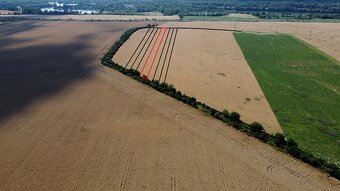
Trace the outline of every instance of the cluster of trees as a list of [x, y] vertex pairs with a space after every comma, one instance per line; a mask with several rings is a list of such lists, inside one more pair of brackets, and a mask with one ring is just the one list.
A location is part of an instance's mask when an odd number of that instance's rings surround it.
[[[195, 16], [205, 14], [218, 16], [225, 15], [232, 12], [249, 13], [255, 14], [261, 18], [282, 18], [282, 14], [287, 14], [291, 17], [298, 19], [323, 18], [331, 19], [336, 18], [340, 18], [340, 0], [314, 0], [310, 1], [306, 0], [241, 0], [226, 1], [218, 0], [195, 0], [191, 1], [175, 0], [171, 1], [155, 0], [124, 0], [120, 1], [110, 0], [58, 0], [62, 3], [78, 4], [73, 8], [78, 9], [97, 10], [101, 13], [104, 13], [108, 11], [114, 14], [137, 14], [141, 12], [160, 12], [166, 15], [171, 15], [178, 14], [182, 16]], [[0, 9], [16, 10], [16, 6], [21, 6], [24, 13], [44, 14], [40, 10], [40, 8], [48, 6], [47, 3], [51, 0], [4, 0], [0, 2]]]
[[282, 18], [305, 19], [321, 18], [334, 19], [340, 18], [340, 2], [336, 0], [332, 1], [323, 1], [319, 0], [309, 1], [287, 0], [277, 0], [279, 1], [267, 0], [263, 1], [249, 0], [242, 1], [240, 0], [232, 1], [210, 0], [183, 1], [179, 0], [175, 0], [175, 2], [171, 2], [155, 0], [157, 3], [157, 7], [151, 2], [146, 3], [136, 6], [141, 10], [147, 10], [151, 11], [160, 10], [164, 15], [178, 14], [181, 16], [198, 16], [202, 15], [215, 16], [220, 16], [235, 12], [242, 13], [249, 13], [264, 19], [277, 19]]
[[277, 147], [295, 157], [315, 167], [320, 168], [327, 172], [332, 176], [340, 180], [340, 169], [337, 165], [328, 162], [300, 149], [297, 143], [293, 139], [289, 138], [287, 139], [284, 134], [280, 133], [273, 135], [266, 133], [263, 127], [260, 123], [256, 122], [249, 124], [243, 122], [240, 118], [240, 114], [236, 112], [230, 112], [227, 110], [219, 111], [205, 104], [200, 102], [196, 98], [184, 94], [180, 91], [176, 90], [173, 86], [166, 83], [165, 82], [161, 83], [157, 80], [151, 81], [146, 78], [141, 78], [139, 71], [132, 69], [127, 69], [113, 62], [112, 59], [114, 55], [123, 44], [133, 33], [142, 28], [153, 27], [155, 25], [148, 25], [144, 27], [133, 28], [126, 31], [120, 38], [108, 51], [101, 60], [103, 65], [113, 68], [126, 75], [129, 76], [138, 81], [149, 86], [154, 89], [176, 99], [201, 111], [239, 130], [264, 142]]
[[270, 12], [247, 12], [262, 19], [300, 19], [304, 20], [309, 19], [340, 19], [340, 14], [333, 14], [309, 13], [288, 13]]

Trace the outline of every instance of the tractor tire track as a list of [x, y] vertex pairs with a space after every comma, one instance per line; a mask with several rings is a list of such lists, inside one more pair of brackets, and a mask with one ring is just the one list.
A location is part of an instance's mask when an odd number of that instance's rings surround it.
[[[80, 168], [80, 172], [83, 172], [85, 168], [90, 160], [92, 155], [95, 150], [95, 148], [98, 143], [100, 139], [99, 139], [103, 132], [107, 127], [114, 111], [119, 110], [120, 106], [118, 105], [118, 107], [114, 107], [119, 103], [118, 102], [121, 96], [121, 90], [119, 89], [118, 88], [115, 97], [115, 99], [112, 104], [108, 113], [105, 118], [104, 123], [102, 126], [102, 127], [99, 132], [95, 138], [95, 140], [90, 152], [87, 155], [85, 159]], [[75, 182], [79, 182], [78, 181], [80, 177], [80, 174], [79, 174], [76, 179]], [[65, 176], [64, 178], [68, 177], [69, 176]], [[60, 184], [63, 182], [62, 180]], [[70, 171], [69, 173], [71, 173]], [[74, 187], [73, 189], [75, 189]]]
[[[224, 169], [223, 162], [221, 158], [221, 154], [217, 147], [216, 146], [215, 152], [216, 154], [215, 155], [217, 158], [219, 170], [220, 177], [222, 181], [224, 188], [224, 190], [228, 191], [228, 184], [226, 180], [226, 177]], [[218, 139], [217, 138], [217, 137], [214, 132], [212, 132], [211, 128], [207, 127], [204, 123], [205, 128], [207, 128], [212, 136], [213, 136], [214, 140]]]
[[171, 191], [176, 191], [177, 182], [176, 181], [176, 171], [175, 164], [176, 160], [175, 149], [175, 145], [176, 127], [176, 116], [180, 115], [177, 113], [173, 115], [172, 120], [172, 140], [171, 159], [172, 162], [170, 163], [172, 164], [171, 171]]
[[[245, 150], [251, 151], [251, 153], [252, 153], [259, 156], [265, 160], [270, 162], [273, 165], [277, 167], [279, 167], [288, 172], [294, 176], [300, 179], [301, 179], [317, 189], [320, 190], [326, 191], [327, 189], [323, 188], [325, 187], [320, 186], [307, 178], [299, 173], [289, 168], [284, 165], [278, 163], [278, 162], [259, 152], [254, 149], [248, 147], [248, 146], [241, 142], [229, 136], [222, 133], [218, 135], [220, 135], [224, 138], [230, 140], [240, 146]], [[207, 128], [211, 128], [208, 122], [201, 118], [203, 125], [203, 127]], [[185, 114], [181, 114], [188, 116], [188, 117], [193, 119], [193, 117], [189, 115]], [[224, 142], [226, 141], [221, 140]]]
[[[233, 138], [227, 135], [224, 135], [222, 134], [223, 137], [232, 141], [240, 146], [246, 150], [247, 150], [254, 154], [259, 156], [264, 159], [268, 161], [277, 167], [281, 168], [296, 177], [302, 180], [307, 182], [307, 183], [316, 188], [319, 190], [323, 190], [323, 191], [328, 190], [310, 180], [304, 176], [293, 170], [283, 165], [259, 152], [254, 149], [250, 148], [246, 145], [244, 143], [240, 142]], [[205, 123], [206, 124], [207, 124], [206, 120]], [[208, 127], [207, 125], [206, 127]]]
[[273, 164], [269, 166], [268, 166], [266, 170], [268, 176], [271, 178], [270, 181], [276, 189], [276, 190], [280, 191], [280, 189], [278, 185], [275, 181], [272, 181], [275, 179], [272, 174], [272, 169], [277, 165]]
[[[226, 180], [226, 174], [224, 169], [223, 162], [221, 156], [220, 149], [219, 151], [216, 147], [215, 151], [215, 155], [217, 159], [219, 172], [220, 177], [222, 181], [223, 186], [225, 191], [229, 190], [228, 188], [228, 184]], [[185, 116], [190, 119], [195, 123], [196, 123], [193, 117], [187, 114], [181, 113], [176, 113], [173, 117], [173, 137], [175, 137], [175, 123], [176, 117], [180, 115]], [[206, 124], [204, 124], [204, 128], [208, 129], [209, 132], [215, 140], [217, 140], [217, 136], [212, 131]], [[176, 179], [175, 179], [176, 177], [174, 173], [173, 173], [172, 177], [175, 177], [171, 179], [175, 181], [172, 181], [172, 183], [176, 183]], [[174, 155], [172, 156], [173, 160], [173, 165], [175, 161], [175, 157]], [[173, 152], [174, 150], [174, 146], [175, 140], [173, 140]], [[171, 184], [172, 188], [173, 188], [173, 185], [175, 185], [174, 188], [176, 188], [176, 184]], [[171, 189], [171, 190], [175, 190], [175, 189]]]
[[145, 108], [148, 101], [146, 94], [144, 94], [144, 99], [143, 104], [140, 109], [140, 112], [138, 116], [138, 120], [136, 124], [136, 128], [135, 137], [131, 139], [133, 141], [129, 154], [128, 158], [123, 175], [120, 185], [120, 191], [124, 191], [126, 187], [126, 185], [128, 178], [128, 174], [130, 171], [131, 164], [138, 138], [140, 137], [140, 131], [141, 133], [140, 126], [142, 124]]

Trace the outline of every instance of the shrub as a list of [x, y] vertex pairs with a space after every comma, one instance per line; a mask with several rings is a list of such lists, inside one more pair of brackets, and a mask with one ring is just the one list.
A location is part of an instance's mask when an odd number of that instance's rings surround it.
[[338, 169], [333, 169], [330, 173], [330, 175], [338, 179], [339, 181], [340, 179], [340, 170]]
[[239, 122], [240, 120], [240, 114], [236, 112], [232, 112], [230, 115], [230, 119], [235, 122]]
[[264, 129], [262, 125], [263, 124], [261, 124], [257, 122], [252, 122], [254, 123], [250, 124], [250, 128], [252, 132], [260, 132], [264, 130]]
[[317, 160], [314, 156], [310, 155], [307, 159], [307, 162], [313, 166], [316, 167], [320, 167], [321, 165], [319, 161], [320, 160]]
[[288, 138], [287, 141], [287, 146], [290, 147], [297, 147], [298, 145], [292, 138]]
[[276, 145], [273, 139], [269, 139], [266, 143], [273, 146], [277, 146]]
[[159, 85], [159, 80], [154, 80], [153, 82], [157, 85]]
[[181, 100], [181, 96], [179, 94], [175, 94], [175, 99], [176, 99], [180, 101]]
[[224, 109], [222, 112], [225, 116], [229, 116], [230, 114], [228, 110]]
[[171, 96], [169, 97], [174, 97], [176, 95], [172, 92], [167, 92], [167, 95]]
[[339, 181], [340, 177], [340, 169], [334, 164], [326, 164], [324, 167], [325, 171], [327, 172], [332, 176], [338, 179]]
[[215, 115], [216, 110], [215, 109], [211, 109], [210, 107], [209, 112], [209, 114], [213, 116]]
[[295, 157], [299, 158], [300, 156], [301, 150], [299, 148], [295, 147], [288, 147], [287, 150], [288, 153]]
[[241, 125], [241, 124], [237, 122], [231, 121], [230, 124], [231, 126], [237, 129], [240, 129]]
[[285, 144], [286, 145], [287, 142], [286, 142], [284, 134], [280, 133], [276, 133], [274, 136], [274, 142], [277, 146], [282, 148]]
[[190, 99], [192, 102], [196, 102], [197, 99], [194, 97], [190, 97]]
[[224, 115], [222, 112], [217, 111], [215, 114], [215, 118], [216, 118], [223, 121]]
[[299, 156], [299, 160], [300, 159], [303, 161], [307, 163], [308, 161], [309, 155], [307, 153], [303, 152], [301, 152]]
[[140, 72], [134, 69], [130, 69], [131, 73], [136, 76], [139, 76], [140, 74]]
[[258, 131], [253, 133], [255, 135], [253, 136], [265, 142], [267, 142], [270, 138], [267, 133], [266, 133], [262, 131]]

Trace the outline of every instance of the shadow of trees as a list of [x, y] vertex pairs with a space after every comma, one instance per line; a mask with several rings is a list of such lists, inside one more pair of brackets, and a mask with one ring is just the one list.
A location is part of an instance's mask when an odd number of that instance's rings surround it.
[[[74, 40], [59, 44], [36, 44], [30, 46], [15, 48], [6, 48], [6, 44], [13, 46], [18, 45], [24, 41], [29, 41], [33, 39], [17, 39], [10, 35], [0, 36], [0, 44], [5, 46], [0, 46], [0, 121], [20, 110], [35, 100], [54, 94], [74, 82], [86, 78], [91, 75], [92, 71], [89, 65], [97, 56], [92, 54], [87, 39], [91, 38], [90, 33], [85, 35], [77, 36]], [[0, 29], [1, 34], [7, 33], [14, 34], [16, 33], [14, 29]], [[36, 27], [29, 22], [23, 27], [25, 31], [30, 30]], [[22, 31], [20, 28], [16, 31]]]

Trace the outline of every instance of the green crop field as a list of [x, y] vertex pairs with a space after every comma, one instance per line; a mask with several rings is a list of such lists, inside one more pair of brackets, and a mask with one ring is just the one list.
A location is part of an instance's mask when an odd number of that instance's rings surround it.
[[339, 62], [313, 47], [289, 35], [277, 34], [235, 33], [234, 36], [242, 50], [247, 61], [254, 73], [278, 120], [286, 135], [297, 141], [302, 148], [310, 151], [317, 156], [336, 163], [340, 165], [340, 62]]

